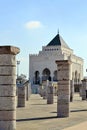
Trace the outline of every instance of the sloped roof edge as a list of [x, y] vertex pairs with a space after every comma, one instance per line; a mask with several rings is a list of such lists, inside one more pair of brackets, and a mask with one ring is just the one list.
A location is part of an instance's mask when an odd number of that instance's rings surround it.
[[58, 33], [47, 45], [48, 46], [63, 46], [67, 48], [69, 48], [69, 47], [63, 39]]

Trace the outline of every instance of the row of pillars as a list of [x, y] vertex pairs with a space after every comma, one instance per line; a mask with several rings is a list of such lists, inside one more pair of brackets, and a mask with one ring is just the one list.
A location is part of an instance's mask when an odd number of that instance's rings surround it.
[[[70, 80], [70, 66], [71, 62], [67, 60], [63, 60], [61, 61], [56, 61], [58, 73], [58, 91], [57, 95], [58, 95], [57, 99], [58, 97], [57, 102], [57, 117], [68, 117], [69, 115], [69, 104], [70, 100], [71, 102], [73, 101], [74, 91], [74, 81], [72, 80]], [[52, 104], [53, 102], [53, 88], [52, 83], [51, 83], [47, 81], [47, 86], [45, 83], [45, 90], [44, 88], [42, 93], [44, 94], [42, 94], [44, 99], [47, 99], [47, 104]], [[82, 100], [86, 100], [87, 96], [86, 90], [87, 88], [87, 79], [83, 79], [82, 82], [82, 84], [80, 84], [80, 87]]]
[[[16, 54], [18, 54], [20, 50], [18, 50], [20, 49], [15, 47], [9, 46], [0, 46], [0, 130], [16, 130]], [[64, 62], [64, 60], [62, 61], [56, 61], [56, 62], [58, 69], [58, 91], [57, 108], [57, 116], [60, 117], [68, 117], [69, 115], [69, 109], [70, 91], [70, 61], [66, 60]], [[48, 96], [47, 100], [48, 104], [52, 103], [53, 101], [53, 94], [52, 85], [48, 85], [51, 87], [48, 87]], [[24, 92], [25, 94], [25, 89]]]
[[52, 81], [51, 83], [48, 79], [47, 82], [44, 83], [42, 87], [41, 85], [39, 88], [39, 93], [41, 96], [42, 97], [44, 98], [42, 99], [47, 99], [47, 104], [53, 104], [54, 100], [54, 91], [53, 93], [54, 89], [53, 91]]

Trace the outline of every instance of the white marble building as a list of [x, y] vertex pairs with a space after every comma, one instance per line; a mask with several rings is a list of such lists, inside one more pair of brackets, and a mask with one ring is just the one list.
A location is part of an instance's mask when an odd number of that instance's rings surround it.
[[39, 54], [35, 55], [36, 54], [30, 54], [29, 57], [29, 77], [32, 84], [38, 84], [42, 83], [42, 81], [49, 79], [51, 81], [57, 81], [57, 66], [55, 62], [57, 60], [70, 60], [72, 62], [71, 67], [71, 72], [70, 70], [71, 78], [72, 79], [74, 79], [75, 83], [76, 83], [80, 82], [83, 78], [83, 59], [79, 57], [74, 54], [72, 49], [70, 48], [69, 47], [65, 42], [60, 35], [61, 34], [57, 34], [51, 41], [50, 43], [45, 46], [42, 47], [42, 51], [39, 51]]

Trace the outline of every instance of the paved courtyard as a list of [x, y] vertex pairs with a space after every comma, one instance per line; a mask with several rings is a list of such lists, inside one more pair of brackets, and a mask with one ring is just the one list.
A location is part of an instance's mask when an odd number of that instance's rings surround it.
[[70, 103], [70, 117], [68, 118], [57, 118], [57, 98], [55, 95], [54, 100], [54, 104], [47, 104], [47, 100], [39, 96], [41, 95], [36, 94], [32, 94], [29, 99], [29, 101], [26, 101], [26, 107], [22, 108], [17, 108], [17, 130], [60, 130], [65, 129], [69, 130], [68, 126], [69, 127], [74, 126], [84, 122], [87, 121], [87, 101], [82, 101], [80, 96], [77, 94], [74, 95], [74, 101]]

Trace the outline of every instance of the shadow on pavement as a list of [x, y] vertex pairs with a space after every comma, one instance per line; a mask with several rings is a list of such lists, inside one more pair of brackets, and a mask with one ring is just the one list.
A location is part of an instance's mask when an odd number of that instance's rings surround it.
[[40, 120], [52, 119], [57, 118], [57, 116], [54, 116], [50, 117], [41, 117], [33, 118], [21, 119], [17, 119], [16, 121], [18, 122], [27, 121]]
[[[83, 109], [79, 110], [70, 110], [70, 112], [80, 112], [87, 111], [87, 109]], [[53, 113], [58, 113], [56, 111], [52, 111], [54, 112], [50, 112]]]
[[72, 110], [69, 112], [80, 112], [87, 111], [87, 109], [83, 109], [79, 110]]

